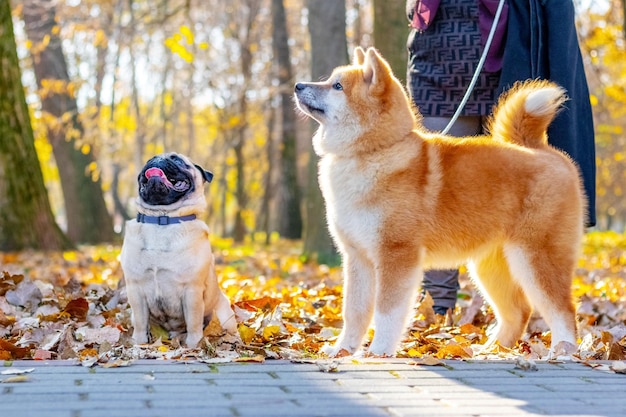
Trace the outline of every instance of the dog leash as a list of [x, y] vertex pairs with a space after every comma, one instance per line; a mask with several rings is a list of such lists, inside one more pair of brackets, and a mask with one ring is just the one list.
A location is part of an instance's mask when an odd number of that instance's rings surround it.
[[496, 30], [505, 1], [506, 0], [499, 0], [498, 8], [497, 8], [493, 23], [486, 41], [484, 50], [479, 61], [470, 83], [463, 98], [448, 124], [441, 133], [443, 134], [447, 134], [460, 115], [466, 104], [474, 88], [487, 56]]

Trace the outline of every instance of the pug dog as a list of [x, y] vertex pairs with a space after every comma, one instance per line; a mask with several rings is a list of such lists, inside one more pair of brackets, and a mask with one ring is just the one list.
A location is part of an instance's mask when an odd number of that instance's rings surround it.
[[133, 337], [136, 344], [144, 344], [148, 342], [150, 322], [160, 325], [174, 337], [186, 333], [185, 344], [192, 349], [202, 340], [204, 327], [215, 314], [224, 330], [233, 335], [237, 335], [237, 323], [229, 301], [219, 287], [215, 271], [214, 258], [209, 240], [209, 228], [200, 218], [207, 206], [204, 191], [204, 183], [211, 182], [213, 175], [183, 155], [175, 153], [166, 153], [155, 156], [147, 161], [138, 177], [137, 218], [127, 222], [120, 260], [126, 282], [128, 299], [132, 310]]

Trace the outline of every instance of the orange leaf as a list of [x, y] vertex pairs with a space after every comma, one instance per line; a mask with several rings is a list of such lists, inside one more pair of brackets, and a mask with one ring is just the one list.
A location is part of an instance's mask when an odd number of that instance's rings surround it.
[[5, 271], [4, 271], [0, 280], [0, 296], [5, 294], [8, 290], [14, 289], [24, 278], [24, 275], [13, 275]]
[[223, 335], [224, 333], [220, 322], [216, 315], [213, 315], [210, 322], [206, 325], [203, 332], [203, 336], [208, 337], [218, 337]]
[[0, 326], [2, 326], [6, 327], [13, 324], [16, 320], [15, 317], [11, 316], [6, 316], [2, 310], [0, 310]]
[[80, 352], [79, 355], [80, 360], [84, 360], [87, 358], [92, 357], [96, 357], [98, 356], [98, 352], [96, 349], [92, 348], [87, 348], [89, 349], [85, 349]]
[[345, 349], [340, 349], [334, 356], [335, 358], [339, 358], [351, 356], [350, 352], [349, 351]]
[[86, 299], [81, 297], [70, 301], [67, 305], [63, 311], [67, 313], [72, 317], [80, 321], [85, 319], [87, 315], [89, 308], [89, 304]]
[[263, 297], [258, 299], [253, 300], [249, 300], [241, 301], [234, 304], [243, 309], [250, 311], [254, 311], [261, 310], [270, 311], [275, 309], [283, 300], [271, 297]]
[[478, 334], [483, 334], [482, 330], [478, 327], [470, 323], [465, 323], [459, 327], [461, 334], [465, 334], [466, 335], [475, 333]]
[[470, 358], [473, 356], [470, 348], [464, 348], [458, 345], [446, 345], [437, 352], [436, 356], [443, 359], [446, 358]]
[[[11, 355], [13, 359], [21, 359], [25, 358], [30, 355], [30, 348], [21, 348], [6, 340], [0, 339], [0, 355], [3, 352], [7, 352]], [[1, 356], [6, 356], [5, 354]], [[10, 359], [12, 358], [7, 358]]]

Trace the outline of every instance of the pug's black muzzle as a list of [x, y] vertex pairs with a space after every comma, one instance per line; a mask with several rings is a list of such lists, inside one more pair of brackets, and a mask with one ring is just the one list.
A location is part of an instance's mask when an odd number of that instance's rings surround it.
[[189, 173], [194, 167], [189, 165], [182, 159], [175, 155], [166, 158], [159, 156], [154, 157], [149, 160], [144, 167], [138, 178], [139, 190], [139, 196], [146, 203], [150, 205], [169, 205], [175, 203], [194, 191], [195, 187], [193, 175]]

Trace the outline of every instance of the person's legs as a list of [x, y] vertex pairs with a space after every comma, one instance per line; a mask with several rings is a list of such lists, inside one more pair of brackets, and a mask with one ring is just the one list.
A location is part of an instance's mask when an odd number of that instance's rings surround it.
[[[431, 270], [425, 271], [423, 280], [422, 289], [429, 292], [434, 302], [434, 310], [436, 314], [446, 314], [448, 309], [454, 309], [456, 303], [457, 293], [459, 286], [458, 282], [459, 272], [455, 269], [448, 270]], [[452, 136], [468, 136], [482, 133], [482, 116], [461, 116], [456, 121], [448, 134]], [[447, 125], [450, 119], [447, 117], [424, 117], [422, 121], [424, 127], [432, 131], [442, 131]]]

